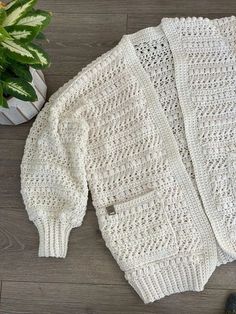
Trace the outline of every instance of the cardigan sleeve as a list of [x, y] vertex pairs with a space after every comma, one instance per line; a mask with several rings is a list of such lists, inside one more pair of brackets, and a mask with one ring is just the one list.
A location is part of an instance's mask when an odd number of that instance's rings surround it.
[[75, 78], [66, 84], [54, 94], [44, 106], [34, 121], [27, 138], [24, 149], [24, 152], [21, 164], [21, 194], [30, 220], [33, 221], [38, 230], [39, 236], [39, 248], [38, 255], [42, 257], [65, 257], [67, 253], [68, 240], [71, 229], [80, 226], [84, 217], [87, 203], [88, 193], [88, 189], [86, 177], [85, 162], [87, 149], [88, 125], [83, 115], [83, 109], [84, 107], [82, 98], [78, 91], [79, 89], [77, 81]]

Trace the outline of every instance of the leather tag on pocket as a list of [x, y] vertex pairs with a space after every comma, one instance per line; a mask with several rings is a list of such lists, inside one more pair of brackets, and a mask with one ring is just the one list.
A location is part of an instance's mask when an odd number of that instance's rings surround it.
[[111, 205], [106, 207], [106, 212], [107, 210], [108, 215], [115, 215], [116, 213], [114, 205]]

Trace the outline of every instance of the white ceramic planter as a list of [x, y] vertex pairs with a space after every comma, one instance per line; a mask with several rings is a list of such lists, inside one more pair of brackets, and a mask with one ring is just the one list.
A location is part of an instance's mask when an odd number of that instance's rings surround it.
[[9, 108], [0, 108], [0, 125], [15, 125], [23, 123], [28, 121], [38, 114], [38, 113], [44, 104], [46, 99], [47, 87], [45, 81], [44, 76], [41, 70], [37, 70], [30, 68], [31, 73], [33, 78], [32, 84], [38, 96], [38, 100], [34, 102], [29, 102], [20, 100], [14, 97], [8, 98], [8, 104]]

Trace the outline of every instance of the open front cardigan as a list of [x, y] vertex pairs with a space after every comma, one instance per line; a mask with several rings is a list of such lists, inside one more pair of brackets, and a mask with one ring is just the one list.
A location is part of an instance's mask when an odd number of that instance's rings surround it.
[[217, 266], [236, 259], [236, 175], [236, 18], [232, 16], [216, 19], [190, 17], [186, 18], [163, 18], [160, 25], [146, 28], [131, 34], [125, 34], [114, 48], [100, 56], [89, 64], [52, 96], [38, 115], [31, 128], [26, 142], [21, 167], [21, 192], [29, 218], [37, 227], [39, 234], [39, 256], [66, 257], [70, 230], [81, 225], [86, 209], [88, 194], [90, 189], [100, 229], [105, 243], [120, 267], [128, 281], [145, 303], [149, 303], [171, 294], [188, 290], [201, 291]]

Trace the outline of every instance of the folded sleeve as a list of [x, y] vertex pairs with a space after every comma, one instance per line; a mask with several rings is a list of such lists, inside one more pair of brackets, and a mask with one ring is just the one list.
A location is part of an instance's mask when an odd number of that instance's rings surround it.
[[71, 229], [81, 225], [86, 209], [88, 194], [88, 189], [86, 177], [86, 167], [85, 162], [87, 153], [88, 125], [83, 114], [84, 103], [83, 98], [79, 92], [79, 82], [74, 78], [57, 91], [44, 106], [35, 119], [26, 140], [21, 166], [21, 194], [30, 220], [34, 223], [38, 230], [39, 236], [39, 248], [38, 255], [42, 257], [65, 257], [67, 254], [68, 240]]

